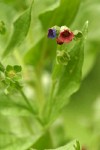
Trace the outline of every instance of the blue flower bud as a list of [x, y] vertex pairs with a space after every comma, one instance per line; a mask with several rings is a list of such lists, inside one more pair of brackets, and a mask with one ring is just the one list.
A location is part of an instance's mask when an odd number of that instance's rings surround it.
[[53, 38], [51, 39], [56, 38], [56, 30], [52, 28], [51, 27], [48, 31], [48, 38]]

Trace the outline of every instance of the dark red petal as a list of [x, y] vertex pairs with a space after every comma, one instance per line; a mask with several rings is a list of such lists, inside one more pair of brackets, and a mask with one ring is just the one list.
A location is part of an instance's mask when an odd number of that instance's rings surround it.
[[74, 36], [73, 32], [72, 32], [67, 29], [67, 30], [62, 31], [59, 36], [59, 40], [63, 42], [67, 43], [71, 42], [74, 37]]
[[59, 39], [61, 38], [57, 38], [57, 40], [56, 38], [57, 44], [62, 45], [64, 42]]

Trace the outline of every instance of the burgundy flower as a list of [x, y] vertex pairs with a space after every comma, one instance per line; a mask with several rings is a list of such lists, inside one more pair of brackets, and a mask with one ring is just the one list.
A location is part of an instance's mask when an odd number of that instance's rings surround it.
[[65, 42], [63, 42], [58, 38], [56, 39], [57, 43], [57, 44], [61, 45]]
[[57, 39], [57, 43], [60, 44], [67, 43], [71, 42], [74, 37], [73, 31], [72, 33], [69, 29], [66, 29], [62, 31], [61, 30], [60, 34]]

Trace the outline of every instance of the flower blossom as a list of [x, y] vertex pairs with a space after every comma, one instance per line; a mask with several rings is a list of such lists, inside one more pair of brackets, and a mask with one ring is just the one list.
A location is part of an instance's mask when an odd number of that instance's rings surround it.
[[51, 27], [48, 31], [48, 38], [52, 38], [52, 39], [56, 37], [56, 30], [52, 28]]
[[72, 41], [74, 37], [74, 36], [73, 32], [68, 29], [64, 29], [63, 31], [60, 31], [60, 33], [57, 39], [56, 38], [57, 44], [61, 44], [60, 45], [64, 43], [68, 43]]

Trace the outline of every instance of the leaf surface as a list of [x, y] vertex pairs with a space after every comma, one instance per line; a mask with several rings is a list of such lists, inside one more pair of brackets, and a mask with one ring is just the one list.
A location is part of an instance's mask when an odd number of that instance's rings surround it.
[[0, 150], [17, 150], [21, 149], [22, 150], [26, 150], [27, 149], [38, 140], [39, 137], [40, 139], [40, 135], [36, 136], [38, 135], [33, 136], [21, 137], [17, 137], [19, 136], [12, 134], [14, 133], [5, 133], [1, 131], [0, 132]]
[[31, 19], [31, 14], [32, 6], [31, 4], [30, 8], [29, 8], [21, 15], [17, 18], [13, 24], [14, 26], [13, 32], [10, 40], [5, 50], [4, 49], [3, 57], [7, 56], [9, 53], [15, 49], [15, 47], [19, 46], [23, 41], [27, 35], [30, 25]]
[[88, 22], [86, 22], [83, 28], [83, 35], [84, 35], [82, 39], [76, 42], [72, 49], [70, 49], [69, 53], [70, 59], [67, 65], [63, 65], [55, 63], [55, 65], [52, 76], [52, 85], [51, 90], [52, 92], [50, 94], [50, 100], [49, 98], [50, 103], [48, 105], [49, 109], [53, 109], [52, 110], [48, 110], [52, 112], [51, 118], [55, 118], [55, 117], [60, 111], [68, 102], [69, 101], [69, 97], [78, 90], [80, 85], [82, 74], [82, 70], [84, 55], [84, 40], [86, 37], [87, 30], [88, 26]]
[[[55, 9], [48, 10], [45, 12], [41, 12], [43, 13], [39, 14], [39, 18], [41, 22], [42, 26], [41, 27], [43, 31], [42, 34], [43, 35], [38, 42], [29, 49], [24, 58], [25, 63], [34, 65], [35, 66], [45, 60], [46, 61], [43, 63], [47, 63], [46, 60], [46, 58], [50, 59], [50, 60], [54, 58], [55, 56], [56, 46], [56, 42], [55, 40], [53, 41], [47, 38], [47, 32], [48, 28], [49, 28], [55, 25], [62, 26], [60, 25], [65, 25], [70, 26], [72, 23], [77, 13], [78, 8], [80, 4], [80, 1], [78, 0], [76, 0], [74, 4], [74, 0], [70, 1], [71, 0], [61, 0], [60, 3], [59, 7], [57, 3], [54, 4], [58, 7], [55, 7]], [[64, 15], [62, 14], [66, 14], [66, 16]], [[38, 35], [38, 32], [37, 33]]]
[[80, 150], [80, 145], [78, 141], [75, 140], [71, 142], [64, 146], [60, 147], [56, 149], [44, 149], [47, 150]]

